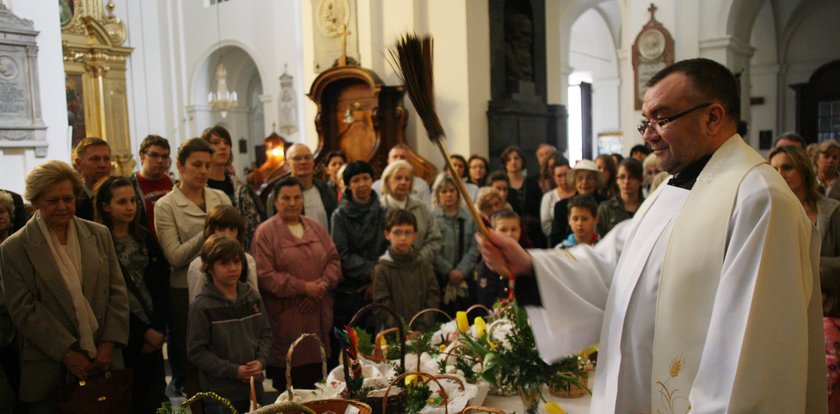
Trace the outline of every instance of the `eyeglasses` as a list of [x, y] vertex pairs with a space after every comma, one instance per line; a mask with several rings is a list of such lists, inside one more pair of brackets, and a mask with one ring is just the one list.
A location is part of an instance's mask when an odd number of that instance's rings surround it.
[[657, 132], [661, 132], [662, 128], [666, 125], [696, 110], [709, 107], [712, 103], [711, 102], [696, 106], [672, 116], [652, 120], [642, 119], [637, 126], [637, 131], [642, 135], [644, 135], [648, 128], [653, 127]]
[[390, 234], [395, 237], [407, 237], [411, 236], [415, 234], [415, 231], [411, 230], [391, 230]]

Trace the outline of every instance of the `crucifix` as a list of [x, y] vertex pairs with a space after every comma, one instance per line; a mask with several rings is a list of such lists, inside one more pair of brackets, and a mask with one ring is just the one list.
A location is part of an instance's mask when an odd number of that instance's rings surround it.
[[647, 9], [650, 13], [651, 17], [650, 18], [651, 20], [655, 20], [655, 16], [654, 18], [655, 13], [658, 8], [652, 3], [651, 3], [649, 8]]
[[342, 23], [342, 29], [340, 34], [342, 43], [342, 49], [338, 64], [340, 66], [345, 66], [347, 63], [347, 57], [346, 53], [347, 49], [347, 36], [351, 33], [347, 29], [347, 25]]

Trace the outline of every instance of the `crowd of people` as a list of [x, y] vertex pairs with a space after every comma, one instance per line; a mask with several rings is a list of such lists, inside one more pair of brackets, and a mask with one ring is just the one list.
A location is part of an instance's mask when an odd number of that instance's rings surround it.
[[[331, 367], [337, 364], [337, 345], [331, 331], [345, 326], [366, 303], [389, 305], [405, 321], [424, 308], [438, 308], [451, 315], [478, 303], [488, 306], [508, 295], [508, 280], [482, 261], [475, 236], [477, 227], [446, 165], [430, 187], [407, 160], [409, 149], [402, 144], [390, 149], [387, 165], [378, 181], [372, 165], [333, 151], [324, 157], [324, 181], [316, 176], [315, 157], [305, 144], [293, 144], [286, 153], [290, 174], [274, 182], [266, 203], [232, 171], [231, 135], [218, 125], [183, 143], [174, 155], [167, 139], [150, 134], [139, 147], [140, 170], [129, 177], [112, 177], [109, 144], [100, 138], [86, 138], [73, 150], [73, 166], [52, 160], [35, 167], [26, 178], [24, 197], [7, 191], [0, 192], [0, 269], [3, 289], [0, 306], [0, 343], [3, 347], [0, 395], [19, 402], [13, 412], [56, 413], [56, 394], [72, 378], [84, 379], [110, 369], [133, 368], [133, 412], [149, 413], [166, 401], [164, 344], [171, 373], [171, 390], [188, 394], [210, 390], [230, 399], [240, 412], [248, 411], [249, 379], [271, 379], [275, 388], [286, 389], [285, 368], [291, 364], [293, 385], [307, 389], [320, 379], [320, 354], [315, 347], [302, 347], [287, 361], [290, 344], [303, 333], [315, 333], [324, 344]], [[485, 157], [453, 155], [451, 161], [486, 225], [525, 248], [569, 249], [579, 245], [595, 245], [622, 221], [633, 218], [647, 197], [670, 176], [657, 168], [656, 156], [644, 144], [634, 147], [627, 158], [610, 153], [572, 164], [552, 146], [544, 143], [536, 151], [537, 165], [527, 166], [527, 153], [516, 147], [505, 148], [498, 162], [501, 168], [493, 173]], [[834, 278], [840, 273], [840, 214], [839, 145], [831, 140], [807, 149], [805, 140], [795, 134], [784, 134], [766, 159], [781, 175], [821, 235], [821, 270]], [[823, 292], [834, 304], [826, 314], [840, 325], [840, 283], [823, 282]], [[372, 333], [400, 322], [389, 314], [375, 313], [361, 324]], [[829, 371], [829, 392], [840, 392], [840, 372]], [[436, 322], [430, 313], [416, 326], [429, 328]], [[224, 412], [223, 406], [208, 402], [204, 412]], [[173, 157], [179, 180], [169, 176]]]

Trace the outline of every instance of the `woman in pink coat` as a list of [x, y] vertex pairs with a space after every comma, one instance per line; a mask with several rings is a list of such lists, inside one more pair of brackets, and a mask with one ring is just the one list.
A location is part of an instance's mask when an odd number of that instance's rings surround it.
[[339, 254], [327, 230], [315, 221], [302, 216], [303, 196], [301, 183], [295, 177], [286, 177], [277, 182], [275, 189], [275, 198], [276, 215], [261, 224], [255, 234], [252, 247], [257, 269], [260, 291], [266, 306], [273, 332], [273, 337], [267, 374], [276, 389], [282, 390], [286, 389], [285, 370], [287, 362], [292, 364], [292, 382], [296, 388], [314, 388], [314, 383], [321, 379], [321, 359], [317, 344], [309, 340], [296, 347], [292, 361], [286, 361], [286, 354], [290, 344], [303, 333], [314, 333], [320, 338], [329, 356], [329, 336], [332, 323], [333, 304], [330, 293], [337, 283], [341, 275]]

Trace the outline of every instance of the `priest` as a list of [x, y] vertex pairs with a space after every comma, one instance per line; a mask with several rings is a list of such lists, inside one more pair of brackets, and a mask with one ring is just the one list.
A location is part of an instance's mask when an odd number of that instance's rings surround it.
[[551, 362], [594, 343], [601, 343], [590, 413], [751, 413], [756, 412], [825, 413], [827, 404], [818, 270], [819, 238], [800, 205], [778, 173], [735, 132], [740, 118], [738, 84], [729, 69], [709, 59], [690, 59], [668, 66], [649, 80], [638, 129], [657, 156], [658, 167], [673, 175], [669, 182], [652, 193], [631, 220], [619, 224], [596, 245], [580, 245], [568, 251], [526, 251], [494, 233], [478, 241], [485, 260], [494, 269], [506, 268], [517, 276], [517, 297], [528, 311], [541, 356]]

